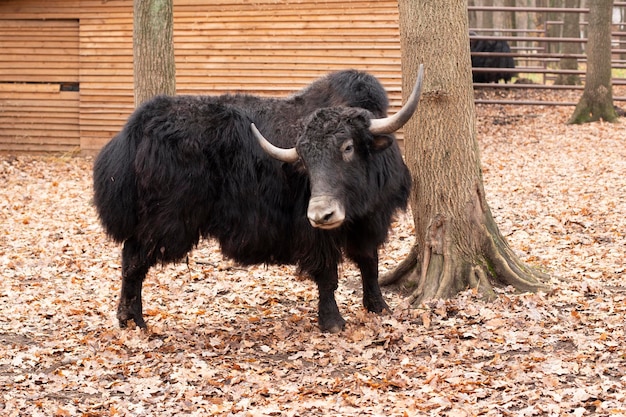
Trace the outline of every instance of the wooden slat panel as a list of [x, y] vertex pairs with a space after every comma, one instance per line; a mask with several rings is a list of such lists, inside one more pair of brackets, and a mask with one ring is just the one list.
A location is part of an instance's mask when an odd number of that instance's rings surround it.
[[79, 0], [1, 0], [0, 8], [0, 150], [9, 151], [47, 152], [52, 151], [75, 151], [79, 149], [79, 109], [80, 93], [76, 91], [61, 91], [61, 83], [79, 83], [79, 45], [78, 41], [79, 25]]
[[[298, 90], [320, 76], [339, 69], [354, 68], [370, 71], [379, 77], [389, 91], [392, 105], [400, 106], [400, 54], [397, 24], [397, 1], [305, 0], [216, 0], [174, 0], [174, 35], [177, 71], [177, 91], [181, 94], [218, 94], [241, 91], [266, 96], [286, 96]], [[133, 109], [132, 86], [132, 2], [88, 0], [81, 0], [81, 135], [83, 149], [98, 149], [119, 130]]]
[[81, 82], [80, 122], [81, 126], [81, 149], [87, 152], [97, 151], [119, 131], [134, 108], [133, 87], [133, 55], [132, 44], [133, 22], [133, 2], [126, 0], [111, 0], [104, 2], [100, 0], [81, 0], [80, 6], [81, 20], [80, 34], [81, 64], [80, 76]]
[[15, 20], [2, 20], [0, 26], [0, 48], [2, 55], [0, 62], [0, 82], [78, 82], [78, 67], [79, 63], [78, 44], [78, 20], [65, 20], [17, 19]]
[[40, 85], [36, 84], [0, 84], [0, 150], [23, 151], [74, 151], [79, 149], [80, 140], [79, 135], [79, 119], [78, 114], [79, 92], [61, 92], [59, 84]]
[[55, 19], [63, 20], [74, 19], [78, 19], [80, 10], [79, 6], [80, 0], [2, 0], [0, 3], [0, 20], [3, 20], [2, 25], [6, 20], [27, 19], [46, 19], [50, 20]]
[[284, 2], [268, 1], [256, 2], [252, 5], [236, 1], [225, 1], [219, 6], [212, 2], [209, 8], [195, 0], [186, 0], [176, 7], [175, 34], [177, 57], [177, 91], [181, 93], [220, 93], [241, 91], [268, 96], [285, 96], [298, 90], [319, 77], [333, 71], [350, 68], [368, 71], [378, 76], [390, 95], [391, 111], [395, 112], [402, 102], [401, 93], [400, 46], [398, 29], [397, 1], [360, 2], [356, 1], [290, 1]]
[[[244, 91], [265, 95], [285, 95], [298, 90], [318, 77], [335, 70], [355, 68], [372, 72], [384, 81], [394, 105], [400, 103], [400, 53], [396, 1], [365, 2], [361, 1], [290, 1], [255, 1], [253, 5], [243, 1], [221, 1], [206, 3], [196, 0], [181, 0], [175, 3], [175, 39], [177, 59], [177, 90], [181, 93]], [[389, 85], [388, 80], [394, 80], [393, 85]]]
[[[266, 96], [287, 96], [330, 71], [352, 68], [368, 71], [379, 77], [389, 92], [393, 108], [400, 105], [400, 56], [396, 1], [322, 0], [174, 0], [174, 35], [177, 71], [177, 91], [182, 94], [218, 94], [241, 91]], [[117, 133], [133, 109], [132, 1], [125, 0], [1, 0], [0, 6], [0, 48], [10, 53], [0, 61], [0, 75], [20, 72], [21, 80], [33, 82], [50, 73], [66, 83], [74, 65], [79, 69], [77, 79], [80, 83], [80, 127], [81, 149], [95, 151]], [[55, 19], [81, 19], [77, 46], [68, 39], [71, 31], [58, 26], [54, 35], [46, 35], [30, 28], [28, 23], [18, 25], [17, 20], [46, 19], [53, 25]], [[36, 54], [45, 48], [47, 55], [45, 65]], [[20, 71], [22, 63], [32, 68], [29, 73]], [[48, 87], [44, 85], [34, 88], [43, 95]], [[20, 42], [20, 32], [27, 34], [28, 42]], [[11, 28], [2, 25], [8, 20], [16, 21]], [[59, 119], [61, 111], [58, 107], [52, 117]], [[42, 97], [41, 108], [50, 101]], [[31, 109], [30, 105], [21, 103], [25, 108]]]

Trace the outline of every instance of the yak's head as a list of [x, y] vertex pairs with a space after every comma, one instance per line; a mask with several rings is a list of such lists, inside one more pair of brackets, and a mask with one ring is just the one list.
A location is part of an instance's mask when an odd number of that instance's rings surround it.
[[252, 129], [262, 148], [271, 156], [284, 162], [293, 163], [300, 161], [307, 172], [311, 186], [311, 195], [308, 206], [307, 215], [312, 226], [323, 229], [333, 229], [342, 225], [346, 217], [345, 202], [351, 194], [371, 191], [358, 189], [368, 185], [365, 180], [369, 155], [386, 150], [394, 141], [392, 133], [400, 128], [411, 118], [417, 107], [421, 90], [423, 74], [423, 68], [421, 65], [413, 92], [401, 110], [393, 116], [379, 119], [373, 119], [371, 113], [364, 109], [348, 107], [335, 107], [319, 109], [308, 117], [294, 148], [286, 149], [278, 148], [267, 141], [252, 123]]

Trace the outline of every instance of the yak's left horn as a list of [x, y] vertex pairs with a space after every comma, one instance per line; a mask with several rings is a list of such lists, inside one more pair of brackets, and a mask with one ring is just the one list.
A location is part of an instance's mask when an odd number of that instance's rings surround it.
[[295, 148], [285, 149], [277, 147], [270, 143], [259, 131], [256, 127], [254, 123], [251, 124], [251, 129], [254, 135], [258, 140], [260, 145], [265, 152], [269, 155], [276, 159], [284, 162], [291, 163], [295, 162], [300, 158]]
[[420, 64], [418, 72], [418, 76], [413, 90], [409, 98], [405, 104], [397, 113], [392, 116], [384, 118], [371, 120], [370, 131], [374, 134], [386, 134], [395, 132], [403, 126], [411, 117], [417, 108], [422, 88], [423, 72], [423, 64]]

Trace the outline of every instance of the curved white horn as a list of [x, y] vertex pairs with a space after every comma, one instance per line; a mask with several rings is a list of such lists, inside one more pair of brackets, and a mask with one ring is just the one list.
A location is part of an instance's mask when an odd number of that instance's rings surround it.
[[300, 158], [295, 148], [285, 149], [276, 147], [267, 140], [259, 131], [256, 127], [254, 123], [251, 124], [251, 129], [254, 135], [257, 139], [260, 145], [267, 154], [276, 159], [284, 162], [291, 163], [295, 162]]
[[413, 91], [405, 104], [397, 113], [392, 116], [384, 118], [371, 120], [370, 131], [374, 134], [385, 134], [392, 133], [401, 128], [411, 117], [417, 108], [422, 88], [423, 72], [423, 64], [420, 64], [418, 72], [418, 76]]

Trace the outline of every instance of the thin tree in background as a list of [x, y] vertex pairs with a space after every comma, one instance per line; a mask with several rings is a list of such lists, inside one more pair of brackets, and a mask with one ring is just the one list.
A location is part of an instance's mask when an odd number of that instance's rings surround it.
[[[517, 36], [517, 34], [516, 30], [518, 29], [517, 18], [517, 14], [515, 11], [511, 11], [510, 13], [509, 11], [508, 18], [509, 22], [508, 27], [513, 30], [512, 31], [513, 36]], [[506, 6], [512, 8], [516, 6], [516, 4], [517, 0], [507, 0], [506, 2]]]
[[415, 227], [415, 244], [407, 258], [391, 273], [381, 280], [382, 284], [398, 283], [414, 290], [411, 297], [412, 302], [418, 304], [431, 298], [449, 298], [468, 288], [477, 288], [485, 297], [495, 297], [494, 287], [511, 286], [524, 291], [535, 291], [547, 288], [544, 281], [547, 276], [528, 267], [521, 262], [499, 231], [485, 198], [475, 125], [476, 121], [472, 85], [468, 27], [467, 2], [454, 0], [399, 0], [399, 16], [402, 56], [403, 91], [409, 91], [421, 62], [425, 65], [424, 88], [417, 114], [405, 127], [406, 161], [412, 173], [414, 184], [411, 200]]
[[[545, 25], [544, 29], [547, 38], [557, 38], [561, 36], [562, 27], [558, 24], [562, 19], [563, 13], [561, 12], [549, 11], [551, 12], [546, 12], [546, 16], [544, 22]], [[561, 53], [561, 44], [558, 42], [546, 42], [546, 52], [553, 53]], [[563, 0], [548, 0], [547, 8], [555, 9], [563, 9]]]
[[587, 63], [585, 86], [583, 93], [568, 123], [577, 124], [602, 120], [613, 122], [619, 119], [613, 105], [611, 76], [611, 31], [613, 0], [595, 0], [589, 3], [588, 30], [588, 38], [586, 47]]
[[173, 0], [134, 0], [133, 45], [134, 71], [134, 97], [136, 106], [158, 94], [174, 95], [176, 91], [175, 72], [175, 62], [173, 40]]
[[[469, 10], [468, 13], [469, 24], [469, 28], [477, 28], [478, 24], [477, 11], [473, 10]], [[468, 7], [471, 7], [476, 6], [476, 0], [468, 0]]]
[[[619, 7], [619, 13], [620, 17], [619, 30], [621, 32], [626, 32], [626, 7], [622, 6], [623, 7]], [[621, 36], [619, 43], [619, 47], [621, 51], [620, 55], [620, 59], [626, 60], [626, 36]]]
[[[494, 26], [494, 11], [490, 10], [486, 11], [483, 11], [483, 18], [482, 27], [487, 28], [493, 28]], [[483, 0], [483, 6], [489, 7], [493, 7], [494, 5], [494, 0]]]
[[[559, 69], [564, 70], [578, 70], [578, 59], [572, 55], [581, 54], [581, 44], [576, 42], [564, 42], [561, 48], [561, 52], [566, 56], [559, 60]], [[563, 18], [563, 37], [568, 38], [580, 38], [580, 14], [577, 12], [565, 12]], [[571, 73], [560, 73], [555, 80], [555, 85], [579, 85], [581, 82], [579, 74]], [[580, 8], [580, 0], [565, 0], [565, 8]]]

